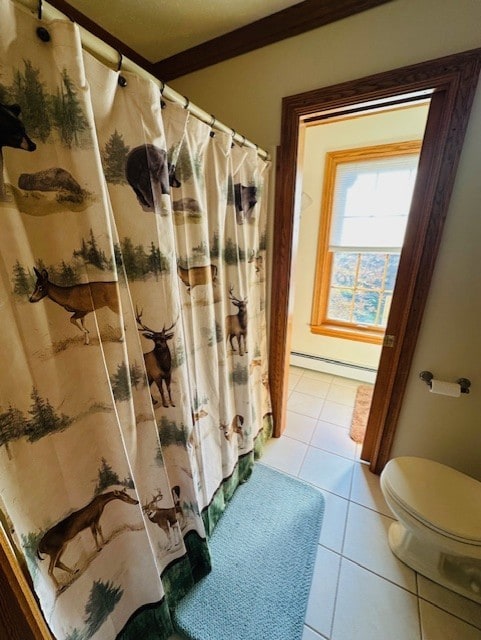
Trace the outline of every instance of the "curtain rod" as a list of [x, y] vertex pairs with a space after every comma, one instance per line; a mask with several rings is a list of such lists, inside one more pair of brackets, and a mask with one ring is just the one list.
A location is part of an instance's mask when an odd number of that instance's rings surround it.
[[[186, 96], [181, 95], [165, 83], [154, 76], [141, 66], [121, 54], [114, 48], [106, 43], [83, 27], [77, 24], [80, 32], [82, 45], [88, 52], [117, 69], [121, 68], [154, 82], [158, 86], [162, 97], [170, 101], [181, 105], [201, 121], [220, 131], [231, 134], [233, 139], [242, 147], [244, 146], [255, 149], [261, 158], [268, 161], [270, 157], [268, 152], [249, 140], [245, 137], [216, 119], [213, 115], [209, 114], [190, 101]], [[32, 12], [37, 14], [40, 19], [52, 20], [69, 18], [66, 15], [51, 5], [40, 0], [14, 0]]]

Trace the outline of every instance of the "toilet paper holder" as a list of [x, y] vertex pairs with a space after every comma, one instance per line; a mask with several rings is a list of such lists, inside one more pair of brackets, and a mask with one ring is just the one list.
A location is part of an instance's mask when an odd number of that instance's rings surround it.
[[[461, 393], [469, 394], [469, 388], [471, 385], [471, 380], [464, 378], [460, 378], [455, 382], [460, 385]], [[430, 371], [422, 371], [418, 376], [431, 388], [431, 382], [434, 376]]]

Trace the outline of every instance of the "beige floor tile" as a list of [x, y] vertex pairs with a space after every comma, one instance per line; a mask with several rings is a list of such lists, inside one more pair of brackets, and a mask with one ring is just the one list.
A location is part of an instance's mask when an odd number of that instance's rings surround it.
[[319, 634], [318, 634], [311, 629], [309, 627], [305, 626], [301, 640], [321, 640], [325, 638], [326, 637]]
[[346, 429], [325, 421], [318, 421], [311, 438], [310, 445], [324, 450], [350, 459], [354, 459], [356, 455], [356, 444], [349, 436], [349, 431]]
[[302, 377], [294, 374], [290, 374], [288, 378], [288, 382], [287, 387], [288, 387], [288, 391], [292, 391], [300, 380], [301, 378]]
[[330, 636], [334, 610], [338, 578], [339, 574], [341, 558], [340, 556], [320, 546], [318, 550], [313, 576], [305, 620], [305, 623], [318, 632], [328, 637]]
[[286, 428], [284, 434], [285, 435], [308, 444], [312, 437], [317, 425], [317, 420], [313, 418], [289, 411], [286, 412]]
[[335, 402], [326, 399], [319, 415], [319, 419], [349, 429], [351, 425], [353, 411], [353, 407]]
[[387, 516], [392, 517], [393, 515], [386, 503], [382, 494], [380, 486], [379, 476], [371, 472], [368, 465], [364, 463], [357, 463], [354, 469], [352, 488], [350, 499], [355, 502], [362, 505], [375, 510]]
[[333, 384], [340, 385], [357, 388], [360, 384], [366, 384], [363, 382], [355, 379], [336, 376], [333, 380]]
[[327, 452], [311, 447], [307, 452], [301, 467], [299, 474], [300, 478], [330, 492], [345, 498], [349, 497], [353, 469], [355, 462]]
[[285, 436], [271, 439], [267, 444], [262, 458], [262, 462], [279, 470], [294, 476], [297, 476], [307, 451], [307, 445], [301, 442]]
[[325, 506], [324, 513], [319, 541], [320, 544], [340, 554], [342, 550], [349, 501], [325, 490], [322, 492], [325, 502]]
[[398, 560], [389, 548], [387, 534], [389, 528], [393, 520], [376, 512], [351, 502], [349, 506], [343, 550], [343, 555], [356, 563], [412, 592], [417, 593], [416, 579], [415, 572]]
[[341, 562], [341, 568], [331, 640], [421, 640], [418, 612], [418, 605], [416, 596], [344, 558]]
[[315, 396], [319, 398], [325, 398], [330, 390], [330, 382], [323, 380], [316, 379], [310, 378], [303, 376], [299, 381], [296, 386], [296, 391], [307, 394]]
[[427, 602], [420, 600], [420, 614], [423, 640], [480, 640], [481, 634], [479, 628], [476, 628]]
[[436, 605], [446, 611], [481, 629], [481, 604], [475, 602], [447, 589], [423, 576], [418, 575], [418, 593], [420, 597]]
[[318, 418], [324, 403], [324, 399], [309, 394], [301, 393], [294, 389], [291, 393], [288, 399], [287, 406], [288, 410], [291, 411], [314, 418]]
[[353, 407], [354, 405], [357, 391], [357, 387], [352, 386], [340, 385], [336, 384], [335, 380], [331, 385], [328, 392], [327, 397], [328, 400]]
[[304, 369], [303, 372], [304, 377], [318, 380], [322, 380], [331, 383], [336, 377], [331, 374], [327, 373], [308, 369]]

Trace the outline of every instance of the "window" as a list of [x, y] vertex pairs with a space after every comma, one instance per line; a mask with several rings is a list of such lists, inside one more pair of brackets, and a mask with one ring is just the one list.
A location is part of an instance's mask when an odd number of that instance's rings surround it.
[[326, 153], [326, 159], [311, 326], [311, 332], [381, 344], [387, 321], [412, 197], [421, 145], [420, 141], [407, 142]]

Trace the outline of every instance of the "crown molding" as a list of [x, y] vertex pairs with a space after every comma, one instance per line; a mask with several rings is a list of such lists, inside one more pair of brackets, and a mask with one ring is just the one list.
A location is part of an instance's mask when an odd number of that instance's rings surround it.
[[65, 0], [47, 0], [50, 4], [72, 20], [162, 81], [168, 81], [248, 52], [336, 21], [392, 1], [393, 0], [306, 0], [242, 27], [157, 62], [152, 63], [96, 23]]

